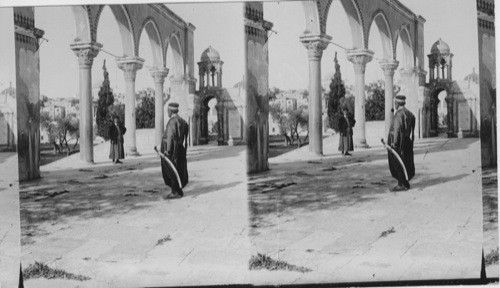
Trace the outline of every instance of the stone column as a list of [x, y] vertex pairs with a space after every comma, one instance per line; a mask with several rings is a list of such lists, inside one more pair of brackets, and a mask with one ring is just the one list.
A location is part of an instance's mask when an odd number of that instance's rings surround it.
[[199, 75], [200, 82], [199, 86], [199, 90], [201, 91], [205, 84], [204, 83], [204, 72], [201, 68], [200, 70]]
[[447, 128], [447, 132], [448, 138], [456, 137], [454, 125], [455, 127], [455, 107], [454, 102], [455, 102], [452, 95], [448, 95], [445, 99], [447, 107], [447, 123], [448, 127]]
[[387, 136], [389, 132], [393, 114], [391, 110], [393, 109], [394, 90], [393, 85], [393, 78], [396, 70], [399, 64], [399, 62], [395, 60], [384, 60], [380, 62], [381, 67], [384, 72], [385, 78], [385, 135]]
[[92, 91], [92, 78], [91, 76], [93, 60], [98, 54], [102, 45], [98, 43], [82, 43], [76, 42], [70, 45], [70, 46], [78, 58], [79, 64], [79, 98], [80, 102], [79, 106], [80, 112], [80, 160], [90, 163], [94, 163], [93, 150], [93, 124]]
[[309, 68], [309, 152], [319, 155], [323, 155], [322, 118], [322, 98], [321, 75], [321, 60], [323, 52], [327, 47], [331, 38], [326, 36], [322, 37], [318, 36], [314, 37], [306, 36], [302, 36], [300, 39], [303, 44], [308, 50]]
[[347, 56], [348, 60], [354, 64], [355, 78], [355, 116], [356, 124], [354, 127], [354, 141], [355, 147], [360, 148], [367, 148], [369, 147], [366, 142], [365, 129], [365, 72], [366, 64], [372, 60], [374, 53], [373, 51], [366, 49], [359, 49], [357, 50], [351, 50], [347, 52]]
[[157, 69], [151, 69], [150, 72], [154, 80], [155, 86], [155, 145], [160, 146], [163, 133], [164, 129], [164, 103], [163, 90], [165, 79], [168, 75], [169, 69], [165, 68], [161, 68]]
[[218, 141], [218, 146], [222, 146], [225, 145], [225, 139], [224, 132], [225, 128], [224, 109], [224, 104], [221, 99], [215, 107], [217, 112], [218, 132], [218, 138], [217, 143]]
[[124, 71], [126, 86], [125, 96], [126, 100], [125, 111], [125, 125], [127, 129], [125, 136], [125, 151], [127, 155], [132, 155], [136, 156], [139, 155], [137, 151], [136, 142], [136, 121], [135, 108], [136, 104], [135, 97], [135, 82], [136, 72], [143, 67], [144, 59], [137, 57], [124, 57], [117, 60], [117, 64], [120, 69]]

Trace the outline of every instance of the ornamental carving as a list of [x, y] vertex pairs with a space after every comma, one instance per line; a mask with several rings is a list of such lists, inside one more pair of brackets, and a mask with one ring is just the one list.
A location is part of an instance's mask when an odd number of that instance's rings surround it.
[[102, 45], [97, 43], [93, 43], [91, 44], [89, 43], [85, 44], [75, 43], [70, 45], [71, 49], [73, 50], [75, 54], [78, 58], [80, 68], [91, 68], [93, 63], [93, 60], [98, 54]]
[[352, 50], [347, 52], [347, 59], [354, 64], [354, 69], [356, 74], [364, 74], [365, 72], [366, 64], [372, 60], [373, 58], [374, 52], [370, 50], [366, 49], [361, 49], [363, 50]]
[[381, 67], [384, 72], [384, 75], [387, 76], [393, 77], [397, 68], [399, 64], [399, 62], [395, 60], [392, 60], [390, 61], [385, 60], [380, 62]]
[[309, 60], [320, 60], [322, 56], [323, 52], [327, 47], [329, 43], [321, 40], [314, 40], [312, 41], [304, 41], [302, 42], [308, 51]]
[[163, 84], [165, 80], [165, 79], [168, 75], [169, 69], [165, 68], [161, 69], [156, 69], [150, 70], [150, 73], [153, 78], [155, 83], [158, 83]]
[[122, 59], [117, 61], [118, 67], [120, 69], [124, 71], [125, 80], [128, 81], [135, 81], [136, 73], [137, 71], [143, 67], [144, 60], [140, 58], [136, 58], [132, 59]]

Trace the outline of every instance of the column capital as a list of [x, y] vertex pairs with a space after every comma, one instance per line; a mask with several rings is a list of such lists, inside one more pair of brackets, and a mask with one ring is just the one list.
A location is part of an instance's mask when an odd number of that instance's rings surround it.
[[366, 49], [355, 49], [351, 50], [347, 50], [346, 53], [348, 61], [352, 62], [354, 65], [355, 73], [360, 74], [364, 74], [366, 66], [366, 64], [372, 60], [373, 58], [374, 52], [370, 50]]
[[168, 75], [169, 69], [167, 68], [153, 68], [149, 70], [151, 75], [153, 78], [155, 83], [158, 83], [163, 84], [165, 80], [165, 79]]
[[383, 60], [379, 62], [383, 71], [385, 76], [394, 76], [396, 70], [399, 64], [399, 61], [395, 60]]
[[308, 51], [309, 60], [314, 60], [319, 61], [322, 57], [323, 49], [324, 51], [327, 47], [329, 43], [332, 38], [331, 37], [326, 35], [320, 36], [319, 35], [315, 36], [306, 35], [302, 35], [299, 39]]
[[135, 81], [136, 72], [143, 67], [144, 61], [145, 60], [139, 57], [123, 57], [116, 60], [118, 68], [124, 71], [125, 76], [125, 80], [130, 81]]
[[78, 58], [80, 68], [91, 68], [93, 63], [93, 59], [97, 56], [99, 52], [102, 47], [102, 44], [95, 42], [81, 43], [83, 42], [75, 42], [70, 44], [70, 48], [75, 54]]

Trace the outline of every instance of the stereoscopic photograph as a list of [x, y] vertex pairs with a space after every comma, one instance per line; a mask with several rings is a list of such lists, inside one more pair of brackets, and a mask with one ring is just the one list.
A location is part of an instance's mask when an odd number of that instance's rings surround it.
[[[7, 59], [14, 69], [2, 75], [2, 100], [6, 99], [7, 134], [11, 135], [16, 122], [7, 122], [10, 111], [17, 115], [17, 137], [14, 141], [18, 151], [22, 279], [25, 287], [128, 287], [196, 285], [246, 283], [247, 259], [247, 197], [245, 165], [244, 125], [245, 105], [242, 3], [212, 3], [164, 4], [46, 6], [2, 8], [0, 17], [10, 28], [1, 32], [9, 44], [2, 48], [2, 59]], [[4, 168], [17, 172], [13, 165]]]
[[0, 287], [166, 287], [223, 285], [295, 285], [384, 286], [472, 284], [499, 283], [495, 25], [494, 0], [321, 0], [317, 1], [269, 1], [133, 3], [83, 2], [8, 2], [0, 4], [0, 182]]

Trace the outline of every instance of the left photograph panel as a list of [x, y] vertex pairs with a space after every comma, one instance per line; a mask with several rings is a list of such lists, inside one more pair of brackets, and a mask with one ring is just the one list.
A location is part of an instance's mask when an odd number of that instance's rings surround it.
[[[245, 104], [242, 3], [193, 3], [189, 4], [82, 5], [51, 7], [25, 7], [1, 8], [2, 21], [11, 21], [1, 29], [14, 43], [1, 53], [13, 66], [12, 74], [2, 75], [2, 113], [10, 107], [17, 123], [12, 134], [17, 151], [0, 159], [9, 171], [19, 176], [18, 218], [20, 213], [21, 271], [24, 287], [128, 287], [231, 284], [245, 284], [248, 261], [245, 126]], [[2, 142], [0, 147], [14, 151]]]
[[0, 74], [0, 287], [17, 287], [19, 282], [20, 232], [19, 207], [19, 194], [17, 144], [18, 144], [16, 92], [17, 85], [16, 72], [16, 60], [13, 53], [15, 49], [14, 22], [13, 8], [0, 9], [0, 36], [2, 40], [2, 45], [0, 45], [0, 61], [1, 65]]

